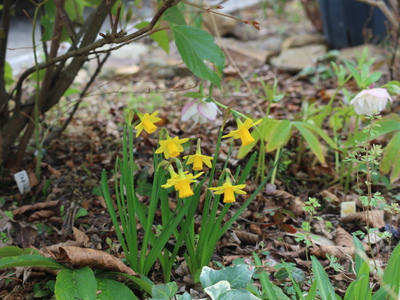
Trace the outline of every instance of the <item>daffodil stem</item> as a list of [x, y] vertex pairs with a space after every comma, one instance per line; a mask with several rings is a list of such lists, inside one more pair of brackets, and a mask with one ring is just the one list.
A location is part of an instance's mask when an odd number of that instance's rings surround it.
[[275, 182], [278, 166], [277, 168], [278, 161], [280, 157], [281, 147], [280, 147], [278, 148], [277, 148], [275, 156], [274, 165], [276, 165], [276, 166], [272, 171], [271, 180], [271, 184], [274, 184], [274, 180]]

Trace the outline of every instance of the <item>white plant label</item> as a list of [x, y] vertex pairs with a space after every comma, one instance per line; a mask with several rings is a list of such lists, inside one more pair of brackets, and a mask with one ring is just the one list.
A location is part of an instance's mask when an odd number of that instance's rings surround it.
[[341, 202], [341, 218], [345, 217], [356, 212], [356, 202], [354, 201], [349, 201], [347, 202]]
[[20, 194], [22, 195], [30, 191], [30, 183], [28, 173], [24, 170], [14, 174], [14, 177], [18, 187]]

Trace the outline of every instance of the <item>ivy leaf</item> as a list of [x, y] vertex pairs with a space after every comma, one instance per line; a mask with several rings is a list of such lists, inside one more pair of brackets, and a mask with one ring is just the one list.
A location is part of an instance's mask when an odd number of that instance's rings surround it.
[[[182, 25], [171, 27], [177, 48], [184, 62], [191, 72], [192, 72], [197, 76], [203, 79], [211, 81], [216, 86], [220, 87], [221, 77], [225, 62], [225, 57], [222, 51], [214, 42], [214, 37], [202, 29], [196, 28], [192, 26]], [[216, 71], [211, 70], [206, 64], [205, 61], [212, 63], [215, 67]]]

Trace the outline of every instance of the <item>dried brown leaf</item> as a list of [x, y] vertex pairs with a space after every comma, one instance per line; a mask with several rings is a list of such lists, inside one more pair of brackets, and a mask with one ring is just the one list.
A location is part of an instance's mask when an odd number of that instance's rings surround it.
[[340, 219], [341, 222], [348, 223], [359, 223], [366, 224], [368, 218], [369, 226], [372, 228], [380, 228], [385, 226], [384, 215], [384, 211], [380, 210], [371, 210], [373, 211], [364, 212], [360, 212], [354, 213]]
[[300, 198], [293, 195], [285, 191], [281, 190], [276, 190], [271, 193], [267, 195], [272, 196], [275, 201], [279, 201], [279, 205], [284, 208], [288, 207], [287, 208], [296, 215], [302, 215], [304, 212], [303, 208], [305, 205], [303, 201], [302, 202]]
[[79, 244], [84, 246], [87, 247], [89, 246], [89, 242], [90, 240], [86, 233], [82, 231], [75, 227], [73, 227], [73, 232], [75, 239]]
[[30, 215], [29, 219], [28, 217], [28, 222], [33, 222], [39, 220], [48, 219], [52, 217], [57, 215], [59, 213], [51, 210], [39, 210], [41, 211], [37, 211]]
[[101, 269], [119, 272], [126, 273], [133, 276], [140, 276], [131, 269], [131, 268], [125, 265], [122, 261], [108, 253], [101, 251], [93, 249], [68, 246], [64, 247], [59, 247], [59, 253], [57, 253], [55, 258], [57, 262], [74, 265], [80, 267], [88, 266], [92, 268], [96, 268]]
[[244, 231], [235, 231], [235, 233], [237, 237], [242, 243], [250, 245], [256, 245], [260, 240], [261, 235], [259, 235], [251, 233]]
[[36, 227], [32, 225], [26, 225], [18, 221], [11, 221], [12, 223], [13, 230], [14, 234], [13, 238], [14, 242], [14, 244], [23, 248], [27, 248], [32, 246], [38, 234]]
[[254, 234], [259, 235], [259, 236], [262, 235], [262, 231], [259, 225], [252, 223], [249, 228], [250, 232]]
[[326, 199], [333, 203], [340, 203], [340, 201], [338, 197], [334, 194], [327, 190], [324, 190], [320, 192], [321, 196]]
[[335, 242], [337, 246], [350, 247], [354, 247], [353, 236], [341, 227], [339, 226], [336, 231], [336, 233]]
[[323, 220], [314, 220], [312, 224], [314, 231], [317, 234], [321, 234], [327, 238], [327, 239], [332, 240], [333, 238], [333, 234], [332, 236], [331, 232], [327, 231], [325, 221]]
[[313, 255], [320, 257], [326, 258], [326, 255], [334, 256], [339, 258], [345, 256], [349, 256], [353, 257], [355, 253], [355, 248], [353, 247], [332, 246], [328, 245], [321, 245], [319, 246], [314, 246], [312, 250], [311, 248], [310, 254]]
[[40, 210], [47, 209], [51, 209], [57, 207], [58, 203], [59, 205], [59, 200], [55, 200], [55, 201], [44, 202], [36, 203], [32, 205], [25, 205], [13, 210], [13, 213], [14, 217], [18, 217], [26, 212]]

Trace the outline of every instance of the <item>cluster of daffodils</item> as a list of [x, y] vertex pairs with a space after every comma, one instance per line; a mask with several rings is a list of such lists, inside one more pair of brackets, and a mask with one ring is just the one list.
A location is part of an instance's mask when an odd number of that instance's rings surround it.
[[[184, 171], [180, 163], [177, 163], [178, 169], [177, 173], [170, 163], [168, 169], [170, 176], [166, 184], [160, 187], [167, 188], [174, 187], [181, 199], [195, 195], [190, 185], [195, 182], [197, 178], [201, 176], [205, 172], [199, 172], [195, 174]], [[182, 144], [186, 143], [189, 139], [176, 137], [171, 138], [167, 131], [163, 139], [159, 141], [159, 146], [154, 153], [159, 154], [163, 154], [165, 159], [176, 158], [184, 151]], [[227, 171], [225, 181], [222, 186], [216, 187], [210, 187], [209, 190], [213, 191], [216, 195], [224, 194], [223, 202], [227, 203], [231, 203], [235, 202], [235, 194], [246, 194], [244, 190], [245, 184], [234, 185], [231, 180], [230, 175]], [[230, 132], [229, 134], [223, 136], [223, 138], [227, 138], [231, 137], [235, 139], [241, 139], [243, 145], [247, 145], [254, 142], [254, 138], [250, 135], [249, 129], [262, 121], [253, 122], [250, 118], [243, 123], [237, 118], [238, 129]], [[192, 168], [195, 171], [202, 171], [204, 165], [211, 169], [213, 157], [201, 154], [201, 142], [199, 138], [195, 154], [184, 156], [187, 165], [193, 165]], [[195, 116], [199, 122], [202, 117], [210, 120], [213, 118], [215, 119], [218, 109], [209, 103], [204, 102], [197, 105], [196, 106], [192, 103], [184, 109], [189, 112], [191, 117]], [[139, 136], [143, 130], [150, 134], [154, 132], [157, 128], [156, 123], [162, 120], [157, 117], [158, 111], [151, 114], [142, 114], [137, 111], [140, 121], [135, 128], [137, 132], [136, 136]]]

